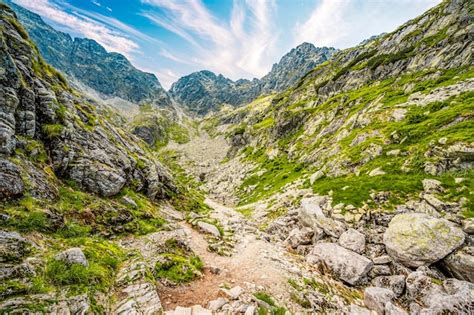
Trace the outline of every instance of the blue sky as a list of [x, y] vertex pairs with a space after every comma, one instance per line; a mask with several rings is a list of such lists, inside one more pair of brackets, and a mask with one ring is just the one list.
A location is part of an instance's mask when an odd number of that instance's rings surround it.
[[205, 69], [222, 74], [232, 79], [260, 77], [270, 71], [272, 65], [292, 48], [305, 41], [318, 46], [332, 46], [338, 48], [348, 48], [373, 35], [394, 30], [406, 21], [417, 16], [436, 4], [441, 0], [125, 0], [12, 0], [17, 3], [39, 14], [52, 26], [75, 37], [93, 38], [108, 50], [123, 53], [139, 69], [156, 74], [163, 86], [167, 88], [180, 77], [189, 73]]

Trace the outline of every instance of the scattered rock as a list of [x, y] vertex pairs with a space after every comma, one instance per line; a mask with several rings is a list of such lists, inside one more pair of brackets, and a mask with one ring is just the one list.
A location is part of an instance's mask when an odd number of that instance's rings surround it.
[[296, 228], [291, 231], [286, 241], [290, 246], [294, 249], [301, 245], [308, 245], [312, 243], [312, 238], [314, 234], [314, 230], [308, 227], [303, 227], [302, 229]]
[[383, 264], [387, 264], [391, 262], [390, 256], [386, 255], [382, 255], [384, 256], [379, 256], [372, 259], [375, 265]]
[[445, 219], [434, 218], [422, 213], [406, 213], [395, 216], [391, 221], [384, 235], [383, 241], [390, 256], [396, 260], [409, 267], [416, 267], [433, 263], [443, 258], [461, 245], [464, 241], [465, 236], [461, 229]]
[[443, 265], [452, 275], [458, 279], [467, 281], [474, 282], [474, 247], [470, 246], [465, 247], [460, 249], [449, 255], [443, 259]]
[[443, 184], [439, 181], [434, 179], [423, 179], [422, 183], [424, 191], [426, 192], [433, 193], [440, 192], [443, 190], [442, 185]]
[[399, 307], [391, 302], [387, 302], [385, 306], [385, 315], [408, 315], [408, 314], [405, 310], [400, 307]]
[[243, 289], [239, 286], [237, 286], [230, 289], [228, 289], [222, 288], [221, 291], [222, 292], [229, 298], [233, 300], [234, 300], [238, 299], [241, 294], [243, 293]]
[[329, 199], [327, 197], [315, 196], [316, 197], [304, 198], [301, 201], [301, 207], [299, 208], [298, 217], [300, 221], [303, 225], [308, 226], [314, 228], [318, 227], [323, 230], [327, 234], [334, 237], [339, 237], [346, 229], [345, 224], [339, 221], [326, 217], [322, 210], [321, 206], [329, 203]]
[[391, 150], [386, 153], [387, 156], [396, 156], [400, 155], [401, 151], [400, 149], [393, 149], [395, 150]]
[[380, 276], [375, 278], [372, 282], [374, 286], [388, 289], [392, 291], [397, 297], [401, 296], [405, 288], [405, 276], [401, 275], [396, 275], [392, 276]]
[[339, 245], [340, 245], [345, 248], [353, 251], [357, 253], [362, 254], [365, 250], [365, 241], [366, 243], [365, 235], [361, 233], [354, 229], [350, 228], [340, 236], [339, 241]]
[[378, 314], [384, 314], [385, 310], [385, 305], [390, 302], [395, 298], [395, 294], [391, 290], [383, 288], [377, 287], [369, 287], [364, 290], [364, 303], [367, 308], [374, 311]]
[[55, 258], [56, 260], [60, 260], [66, 263], [67, 264], [79, 264], [84, 266], [88, 266], [88, 262], [84, 254], [80, 248], [70, 248], [56, 255]]
[[380, 168], [382, 167], [377, 167], [379, 168], [376, 168], [369, 172], [368, 175], [372, 177], [377, 176], [383, 175], [387, 174]]
[[338, 277], [342, 280], [352, 285], [357, 285], [364, 282], [368, 273], [374, 264], [367, 258], [333, 243], [320, 243], [315, 245], [311, 253], [313, 257], [325, 263], [334, 273]]
[[317, 171], [310, 176], [310, 184], [313, 185], [315, 181], [316, 181], [324, 176], [324, 172], [321, 170], [319, 170]]
[[221, 237], [221, 234], [217, 227], [214, 225], [203, 221], [199, 221], [198, 220], [197, 225], [200, 229], [202, 231], [206, 233], [211, 234], [216, 237], [219, 238]]
[[163, 311], [160, 299], [157, 293], [156, 287], [152, 284], [147, 282], [139, 282], [128, 285], [120, 289], [118, 296], [120, 299], [114, 306], [113, 314], [157, 314]]
[[470, 219], [466, 219], [463, 223], [463, 231], [468, 234], [473, 235], [474, 233], [474, 218], [468, 218]]
[[350, 307], [349, 315], [373, 315], [373, 314], [369, 309], [353, 304], [351, 304]]
[[221, 297], [220, 297], [215, 300], [210, 301], [208, 305], [208, 307], [211, 311], [215, 312], [219, 310], [220, 308], [226, 304], [227, 304], [227, 300]]
[[134, 200], [132, 198], [128, 196], [123, 196], [122, 199], [124, 202], [125, 203], [130, 206], [134, 208], [138, 208], [138, 206]]

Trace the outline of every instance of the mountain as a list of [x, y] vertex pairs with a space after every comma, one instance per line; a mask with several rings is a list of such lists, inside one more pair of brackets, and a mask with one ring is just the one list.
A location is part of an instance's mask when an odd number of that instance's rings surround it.
[[251, 81], [242, 79], [241, 80], [233, 81], [221, 75], [217, 75], [209, 71], [204, 71], [196, 72], [181, 78], [173, 84], [169, 92], [176, 100], [190, 111], [202, 115], [215, 110], [225, 104], [236, 106], [248, 103], [260, 95], [284, 90], [293, 84], [315, 66], [328, 60], [336, 50], [333, 48], [317, 48], [313, 45], [308, 43], [303, 43], [282, 57], [279, 63], [273, 65], [272, 70], [265, 76], [261, 80], [255, 79]]
[[282, 57], [279, 63], [274, 64], [271, 71], [260, 80], [260, 85], [261, 93], [279, 92], [284, 90], [293, 85], [308, 72], [318, 65], [328, 60], [337, 50], [333, 48], [321, 47], [316, 47], [312, 44], [308, 43], [303, 43], [298, 46]]
[[204, 70], [190, 74], [181, 78], [171, 86], [170, 93], [175, 100], [192, 112], [202, 115], [206, 114], [208, 111], [216, 109], [223, 104], [229, 104], [235, 106], [249, 102], [259, 95], [258, 81], [240, 80], [235, 82], [221, 75], [216, 75], [212, 72]]
[[163, 106], [170, 105], [171, 101], [168, 95], [159, 82], [155, 75], [138, 70], [123, 55], [113, 52], [109, 53], [99, 44], [93, 40], [85, 38], [73, 38], [68, 34], [56, 30], [44, 22], [40, 16], [11, 2], [6, 1], [16, 12], [20, 21], [25, 27], [31, 38], [36, 44], [46, 61], [72, 78], [100, 93], [103, 98], [118, 97], [134, 103], [152, 103]]

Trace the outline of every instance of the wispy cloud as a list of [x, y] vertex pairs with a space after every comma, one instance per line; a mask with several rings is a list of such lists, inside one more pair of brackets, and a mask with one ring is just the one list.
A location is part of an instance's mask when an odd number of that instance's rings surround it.
[[340, 38], [346, 34], [348, 26], [344, 19], [345, 14], [350, 5], [350, 2], [346, 0], [322, 0], [314, 9], [308, 19], [303, 23], [297, 23], [294, 32], [294, 44], [299, 44], [303, 42], [309, 42], [314, 43], [318, 46], [327, 46], [334, 45]]
[[[119, 52], [130, 58], [132, 53], [137, 52], [140, 46], [134, 41], [120, 32], [94, 20], [86, 18], [77, 14], [67, 12], [47, 0], [37, 0], [33, 1], [29, 0], [15, 0], [16, 3], [26, 8], [35, 12], [59, 25], [67, 31], [95, 40], [102, 45], [109, 51]], [[122, 28], [124, 25], [122, 22], [121, 24]]]
[[[278, 34], [274, 21], [276, 7], [273, 1], [253, 0], [234, 0], [231, 18], [228, 22], [221, 21], [211, 13], [200, 0], [175, 1], [169, 0], [142, 0], [142, 2], [159, 8], [161, 12], [149, 10], [141, 14], [158, 25], [179, 36], [192, 45], [194, 52], [193, 63], [213, 71], [223, 73], [233, 78], [253, 76], [262, 76], [267, 72], [275, 58], [276, 46], [276, 41]], [[173, 56], [179, 60], [190, 60], [179, 56]]]

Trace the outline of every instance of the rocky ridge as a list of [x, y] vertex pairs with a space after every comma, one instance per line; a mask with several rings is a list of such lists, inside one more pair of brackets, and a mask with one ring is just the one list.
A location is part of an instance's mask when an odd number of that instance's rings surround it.
[[171, 99], [153, 74], [143, 72], [135, 68], [126, 57], [118, 53], [109, 53], [99, 44], [93, 40], [85, 38], [73, 38], [68, 34], [56, 30], [44, 22], [40, 16], [26, 9], [11, 2], [7, 1], [17, 14], [20, 21], [24, 26], [29, 35], [36, 44], [40, 52], [47, 62], [67, 75], [73, 80], [80, 82], [79, 86], [84, 85], [98, 92], [103, 99], [117, 97], [138, 104], [151, 103], [161, 106], [171, 106]]
[[270, 72], [260, 79], [247, 80], [243, 79], [233, 81], [221, 75], [217, 75], [209, 71], [202, 71], [196, 72], [181, 78], [171, 86], [170, 93], [179, 103], [184, 105], [188, 110], [199, 115], [204, 115], [209, 112], [217, 110], [224, 105], [238, 106], [249, 103], [260, 95], [283, 91], [302, 77], [310, 70], [319, 64], [327, 61], [336, 50], [333, 48], [322, 47], [318, 48], [311, 44], [307, 43], [303, 43], [282, 57], [279, 63], [274, 64]]

